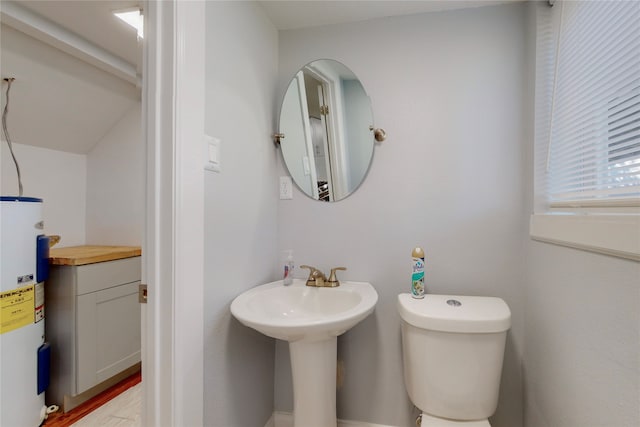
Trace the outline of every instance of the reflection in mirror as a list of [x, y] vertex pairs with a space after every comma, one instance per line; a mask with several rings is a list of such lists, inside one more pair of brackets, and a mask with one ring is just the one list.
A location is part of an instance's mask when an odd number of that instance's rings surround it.
[[331, 60], [318, 60], [308, 64], [298, 71], [290, 83], [284, 97], [280, 114], [280, 132], [285, 135], [280, 145], [285, 163], [294, 181], [303, 192], [316, 200], [337, 201], [349, 196], [364, 180], [372, 159], [374, 143], [374, 137], [371, 129], [373, 122], [370, 100], [356, 76], [344, 64]]

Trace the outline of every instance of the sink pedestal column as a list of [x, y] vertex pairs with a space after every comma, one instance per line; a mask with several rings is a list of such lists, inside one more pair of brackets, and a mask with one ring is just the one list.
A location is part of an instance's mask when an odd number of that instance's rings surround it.
[[315, 341], [311, 340], [293, 341], [289, 343], [293, 383], [294, 405], [294, 427], [337, 427], [336, 412], [336, 377], [337, 337]]

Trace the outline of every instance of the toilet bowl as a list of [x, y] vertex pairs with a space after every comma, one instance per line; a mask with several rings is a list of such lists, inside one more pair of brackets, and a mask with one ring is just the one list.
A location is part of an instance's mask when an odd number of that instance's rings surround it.
[[496, 411], [506, 337], [510, 324], [511, 313], [503, 299], [491, 297], [459, 296], [427, 294], [424, 299], [416, 299], [407, 293], [398, 295], [398, 310], [401, 318], [402, 342], [405, 386], [410, 399], [422, 413], [421, 427], [491, 427], [487, 419]]

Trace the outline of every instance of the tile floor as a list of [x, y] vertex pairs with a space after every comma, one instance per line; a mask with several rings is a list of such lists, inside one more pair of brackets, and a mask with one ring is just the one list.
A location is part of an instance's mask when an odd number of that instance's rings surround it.
[[124, 392], [71, 425], [71, 427], [94, 427], [98, 426], [105, 427], [141, 427], [141, 384], [139, 383]]

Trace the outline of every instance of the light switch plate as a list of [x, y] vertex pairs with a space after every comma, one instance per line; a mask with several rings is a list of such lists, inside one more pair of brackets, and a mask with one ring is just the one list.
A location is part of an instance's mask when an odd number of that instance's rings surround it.
[[280, 176], [280, 182], [279, 191], [281, 200], [287, 200], [293, 198], [292, 183], [292, 178], [289, 176]]
[[204, 169], [216, 172], [221, 172], [221, 141], [220, 139], [204, 134]]

